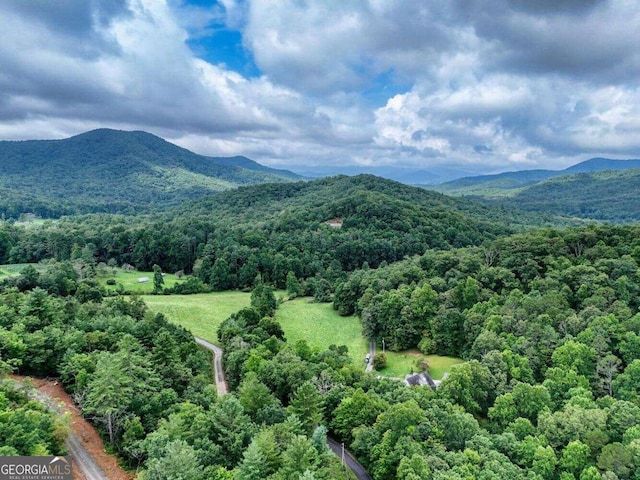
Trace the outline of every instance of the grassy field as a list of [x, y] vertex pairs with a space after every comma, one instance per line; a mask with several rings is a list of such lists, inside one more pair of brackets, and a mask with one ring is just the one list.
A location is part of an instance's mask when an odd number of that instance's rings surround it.
[[311, 347], [317, 347], [324, 350], [332, 344], [347, 346], [350, 354], [356, 364], [362, 363], [364, 367], [364, 358], [368, 350], [367, 342], [362, 336], [362, 330], [360, 321], [356, 316], [342, 317], [333, 309], [331, 304], [325, 303], [311, 303], [309, 298], [299, 298], [283, 303], [277, 310], [276, 317], [282, 326], [288, 342], [293, 343], [301, 339], [305, 339]]
[[[310, 303], [308, 298], [300, 298], [280, 304], [275, 317], [281, 324], [288, 342], [293, 343], [304, 338], [311, 347], [326, 349], [330, 344], [346, 345], [354, 361], [362, 363], [367, 351], [367, 342], [362, 338], [360, 322], [357, 317], [342, 317], [328, 304]], [[187, 328], [197, 336], [213, 342], [217, 341], [216, 331], [221, 323], [233, 313], [250, 305], [250, 294], [234, 291], [182, 296], [147, 295], [142, 297], [153, 312], [160, 312], [166, 315], [170, 320]]]
[[250, 305], [250, 294], [235, 291], [188, 295], [147, 295], [142, 297], [149, 307], [151, 311], [163, 313], [168, 319], [188, 329], [196, 336], [215, 343], [217, 339], [217, 330], [220, 324], [232, 314]]
[[449, 371], [452, 365], [462, 363], [464, 360], [453, 357], [447, 357], [435, 355], [425, 355], [416, 350], [409, 350], [401, 352], [394, 352], [386, 351], [387, 359], [387, 367], [378, 373], [386, 376], [403, 378], [407, 374], [420, 371], [417, 365], [421, 360], [426, 360], [430, 366], [428, 370], [432, 378], [437, 380], [441, 379], [444, 373]]
[[[120, 268], [107, 268], [104, 274], [100, 274], [100, 270], [96, 279], [108, 292], [116, 292], [118, 284], [122, 285], [123, 291], [141, 295], [153, 293], [153, 272], [144, 272], [135, 270], [127, 271]], [[35, 264], [10, 264], [0, 265], [0, 277], [18, 275], [26, 266], [30, 265], [34, 266], [37, 270], [43, 270], [47, 265], [34, 263]], [[164, 287], [171, 287], [180, 281], [174, 274], [164, 274]], [[110, 278], [116, 281], [116, 285], [108, 285], [107, 282]], [[139, 279], [145, 277], [149, 279], [145, 282], [140, 282]]]
[[26, 266], [31, 265], [40, 270], [43, 268], [38, 264], [32, 264], [24, 263], [22, 264], [8, 264], [0, 265], [0, 277], [5, 276], [14, 276], [19, 274]]
[[34, 267], [39, 271], [43, 271], [45, 267], [43, 264], [35, 263], [22, 263], [18, 264], [8, 264], [0, 265], [0, 279], [7, 277], [15, 276], [19, 275], [22, 270], [26, 267], [30, 265]]
[[[280, 305], [276, 313], [276, 318], [281, 324], [289, 344], [304, 339], [312, 347], [326, 349], [332, 344], [347, 346], [350, 354], [356, 365], [364, 365], [363, 359], [368, 351], [368, 342], [362, 337], [361, 322], [356, 316], [342, 317], [328, 303], [312, 303], [309, 298], [298, 298]], [[152, 312], [160, 312], [166, 315], [168, 319], [188, 329], [195, 335], [215, 343], [217, 339], [217, 330], [220, 324], [233, 313], [250, 305], [250, 294], [235, 291], [192, 295], [148, 295], [142, 296]], [[386, 376], [403, 378], [408, 373], [420, 371], [417, 365], [420, 360], [426, 359], [430, 366], [429, 371], [433, 379], [441, 379], [443, 374], [450, 370], [451, 366], [463, 361], [458, 358], [424, 355], [415, 349], [403, 352], [386, 352], [388, 358], [387, 367], [378, 373]]]

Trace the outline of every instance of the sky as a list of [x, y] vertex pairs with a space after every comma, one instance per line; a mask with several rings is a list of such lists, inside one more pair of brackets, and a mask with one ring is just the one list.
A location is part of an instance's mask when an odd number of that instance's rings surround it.
[[266, 165], [293, 170], [347, 166], [431, 169], [446, 167], [480, 173], [539, 168], [561, 169], [590, 157], [640, 158], [640, 3], [636, 0], [317, 0], [0, 0], [0, 140], [65, 138], [97, 127], [147, 131], [201, 154], [215, 156], [244, 155]]

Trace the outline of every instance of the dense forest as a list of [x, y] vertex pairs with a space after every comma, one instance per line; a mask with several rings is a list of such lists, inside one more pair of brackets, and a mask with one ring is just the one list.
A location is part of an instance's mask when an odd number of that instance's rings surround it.
[[62, 455], [66, 454], [65, 440], [69, 429], [67, 418], [48, 411], [46, 407], [38, 401], [30, 399], [23, 386], [13, 382], [1, 380], [0, 385], [0, 456], [35, 456]]
[[640, 222], [640, 200], [637, 194], [638, 187], [640, 183], [640, 169], [624, 171], [611, 171], [595, 173], [584, 173], [555, 178], [532, 186], [523, 190], [512, 197], [503, 199], [499, 202], [505, 206], [516, 207], [533, 212], [552, 212], [561, 215], [602, 220], [613, 222]]
[[0, 263], [38, 262], [44, 259], [71, 260], [81, 258], [119, 265], [128, 264], [149, 272], [155, 263], [167, 272], [183, 271], [192, 274], [215, 289], [250, 288], [256, 275], [280, 288], [284, 288], [288, 272], [292, 271], [298, 279], [333, 282], [342, 275], [366, 264], [374, 268], [383, 263], [391, 263], [432, 248], [445, 249], [453, 247], [475, 245], [533, 224], [550, 223], [552, 219], [535, 214], [527, 215], [515, 210], [485, 207], [371, 176], [333, 177], [316, 181], [242, 187], [193, 202], [163, 214], [133, 217], [108, 215], [69, 217], [57, 221], [26, 225], [6, 223], [0, 225]]
[[[316, 420], [306, 417], [307, 399], [301, 386], [284, 406], [264, 388], [253, 389], [248, 381], [243, 392], [218, 398], [211, 377], [211, 357], [198, 347], [190, 333], [170, 323], [161, 314], [151, 315], [142, 300], [120, 296], [104, 297], [101, 288], [91, 279], [80, 280], [70, 264], [53, 262], [41, 273], [29, 266], [17, 277], [4, 282], [0, 299], [0, 370], [39, 377], [58, 377], [73, 396], [83, 413], [101, 429], [109, 446], [133, 469], [144, 465], [147, 479], [173, 478], [206, 479], [255, 478], [255, 457], [259, 448], [269, 449], [267, 461], [274, 479], [304, 478], [333, 479], [349, 478], [326, 445], [326, 430]], [[0, 428], [4, 454], [44, 454], [64, 451], [60, 444], [64, 437], [55, 419], [36, 403], [23, 401], [18, 393], [3, 387], [0, 408]], [[284, 351], [287, 347], [278, 324], [260, 315], [265, 296], [256, 294], [255, 308], [247, 316], [259, 319], [260, 340], [272, 339], [272, 348]], [[328, 352], [335, 368], [350, 364], [350, 358]], [[324, 365], [316, 364], [314, 368], [319, 372]], [[30, 430], [33, 423], [42, 431]]]
[[[513, 479], [541, 480], [640, 479], [640, 227], [596, 224], [570, 227], [539, 226], [555, 219], [483, 206], [368, 176], [239, 188], [190, 203], [168, 213], [136, 217], [94, 215], [26, 225], [4, 222], [0, 228], [1, 263], [40, 262], [0, 282], [0, 359], [3, 372], [59, 377], [111, 446], [131, 468], [141, 467], [140, 479], [172, 478], [166, 468], [178, 465], [185, 479], [349, 479], [325, 444], [329, 434], [352, 450], [376, 480]], [[364, 336], [395, 350], [417, 348], [423, 352], [464, 358], [437, 389], [405, 386], [403, 382], [365, 373], [339, 344], [320, 352], [303, 341], [290, 344], [273, 315], [278, 306], [273, 289], [286, 289], [327, 301], [342, 315], [360, 315]], [[218, 330], [230, 394], [218, 397], [212, 384], [209, 355], [198, 348], [189, 332], [148, 311], [138, 298], [103, 289], [94, 278], [102, 263], [190, 274], [179, 293], [235, 289], [251, 291], [251, 306], [230, 316]]]

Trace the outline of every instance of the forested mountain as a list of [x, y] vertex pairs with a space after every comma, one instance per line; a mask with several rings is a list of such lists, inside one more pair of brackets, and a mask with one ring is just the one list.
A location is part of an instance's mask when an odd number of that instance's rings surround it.
[[173, 205], [204, 195], [242, 185], [269, 182], [282, 182], [300, 178], [291, 172], [265, 167], [243, 157], [220, 158], [197, 155], [151, 134], [139, 131], [128, 132], [105, 129], [99, 129], [62, 140], [0, 141], [0, 214], [14, 219], [22, 213], [29, 212], [44, 217], [56, 217], [61, 215], [93, 212], [132, 213]]
[[592, 158], [567, 168], [561, 172], [568, 173], [586, 173], [603, 171], [608, 170], [623, 170], [640, 168], [640, 159], [620, 160], [601, 158]]
[[499, 197], [512, 195], [514, 190], [535, 184], [545, 180], [570, 174], [599, 172], [607, 170], [624, 170], [640, 168], [640, 160], [617, 160], [602, 158], [592, 158], [562, 170], [547, 170], [541, 169], [506, 172], [498, 174], [467, 177], [444, 183], [430, 188], [443, 193], [454, 195], [489, 197]]
[[539, 216], [526, 217], [516, 211], [476, 205], [470, 202], [367, 175], [352, 177], [333, 177], [315, 181], [249, 186], [219, 193], [176, 208], [172, 211], [145, 217], [93, 216], [70, 218], [24, 229], [7, 224], [0, 231], [0, 263], [32, 262], [51, 257], [63, 260], [87, 254], [97, 261], [127, 263], [148, 271], [156, 263], [166, 271], [196, 271], [203, 282], [214, 285], [216, 289], [250, 287], [258, 273], [278, 287], [283, 287], [289, 270], [300, 279], [317, 278], [332, 282], [339, 276], [367, 264], [372, 267], [401, 260], [407, 255], [421, 254], [428, 249], [475, 245], [508, 233], [528, 222], [541, 222]]

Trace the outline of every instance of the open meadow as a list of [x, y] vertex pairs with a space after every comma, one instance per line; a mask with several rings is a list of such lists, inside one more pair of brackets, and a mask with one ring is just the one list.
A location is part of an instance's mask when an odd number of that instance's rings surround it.
[[[312, 348], [325, 349], [332, 344], [348, 346], [350, 356], [357, 362], [362, 362], [367, 352], [367, 341], [362, 338], [360, 320], [356, 317], [342, 317], [327, 303], [312, 303], [309, 298], [300, 298], [280, 304], [275, 317], [281, 324], [288, 342], [292, 344], [303, 338]], [[217, 330], [220, 324], [233, 313], [250, 305], [250, 293], [228, 291], [204, 294], [188, 295], [146, 295], [142, 297], [152, 311], [164, 313], [168, 319], [190, 330], [194, 335], [213, 342], [217, 341]]]
[[0, 265], [0, 278], [7, 276], [14, 276], [19, 275], [22, 270], [27, 266], [31, 265], [35, 267], [35, 268], [39, 270], [44, 269], [40, 264], [20, 263], [18, 264], [6, 264]]
[[[307, 297], [284, 302], [277, 308], [276, 317], [284, 330], [287, 341], [291, 344], [303, 339], [313, 348], [325, 349], [332, 345], [346, 345], [355, 364], [364, 366], [364, 358], [368, 350], [368, 342], [362, 336], [362, 329], [360, 321], [357, 316], [343, 317], [336, 312], [330, 303], [314, 303]], [[217, 330], [221, 323], [232, 314], [250, 305], [250, 293], [235, 291], [190, 295], [147, 295], [141, 296], [152, 311], [163, 313], [170, 320], [188, 329], [196, 336], [215, 343], [217, 339]], [[459, 358], [425, 355], [416, 350], [401, 352], [386, 352], [388, 360], [387, 367], [380, 371], [381, 375], [401, 378], [410, 373], [419, 371], [418, 362], [424, 359], [430, 365], [429, 372], [434, 379], [441, 379], [443, 374], [450, 370], [451, 365], [463, 362]]]
[[145, 295], [141, 297], [147, 304], [152, 312], [161, 312], [171, 321], [188, 329], [196, 336], [214, 343], [217, 342], [217, 330], [221, 323], [232, 314], [250, 305], [250, 293], [235, 291], [222, 292], [188, 295]]
[[[154, 284], [153, 279], [154, 273], [135, 270], [125, 270], [121, 268], [102, 267], [98, 266], [96, 269], [96, 275], [95, 279], [99, 284], [105, 288], [108, 293], [114, 293], [119, 291], [123, 293], [129, 293], [141, 295], [150, 294], [153, 292]], [[20, 263], [18, 264], [6, 264], [0, 265], [0, 278], [8, 276], [12, 276], [19, 275], [22, 270], [29, 265], [35, 267], [37, 271], [42, 271], [46, 269], [46, 264], [40, 263]], [[164, 288], [169, 288], [182, 281], [173, 274], [163, 274]]]
[[304, 297], [288, 301], [279, 306], [276, 314], [276, 318], [282, 326], [288, 342], [293, 343], [304, 338], [311, 347], [316, 347], [320, 349], [327, 349], [331, 344], [340, 345], [347, 345], [350, 355], [356, 363], [364, 365], [364, 358], [368, 350], [368, 342], [363, 338], [360, 320], [356, 316], [342, 317], [333, 308], [331, 303], [313, 303], [309, 297]]

